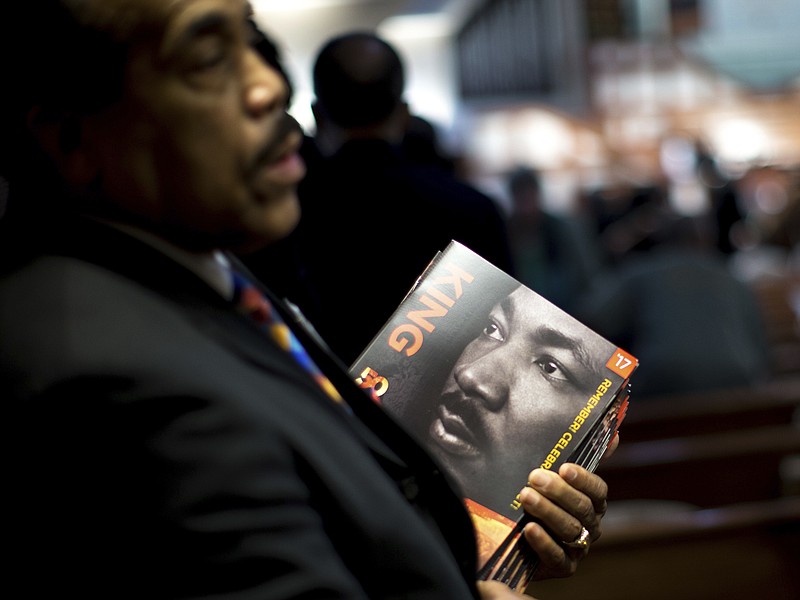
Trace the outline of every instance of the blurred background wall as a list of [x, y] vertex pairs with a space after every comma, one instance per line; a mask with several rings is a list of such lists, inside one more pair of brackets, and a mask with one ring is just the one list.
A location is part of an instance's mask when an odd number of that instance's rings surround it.
[[[409, 70], [408, 98], [413, 110], [437, 124], [448, 148], [463, 156], [470, 177], [503, 198], [497, 176], [516, 163], [532, 164], [544, 171], [549, 201], [562, 211], [571, 209], [582, 191], [603, 186], [659, 180], [665, 175], [664, 159], [676, 163], [691, 158], [675, 154], [692, 150], [686, 145], [669, 141], [701, 140], [733, 176], [752, 166], [767, 164], [791, 168], [800, 163], [800, 35], [800, 3], [793, 0], [357, 0], [253, 0], [260, 23], [280, 41], [297, 89], [292, 111], [302, 123], [312, 130], [310, 70], [314, 54], [326, 37], [352, 28], [376, 29], [402, 51]], [[700, 199], [686, 185], [675, 201], [694, 211]]]

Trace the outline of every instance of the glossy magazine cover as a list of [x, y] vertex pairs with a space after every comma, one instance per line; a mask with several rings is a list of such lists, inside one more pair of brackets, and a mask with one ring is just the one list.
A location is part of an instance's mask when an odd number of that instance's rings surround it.
[[481, 578], [502, 580], [520, 590], [529, 581], [537, 561], [514, 544], [526, 519], [517, 498], [532, 469], [539, 467], [555, 470], [568, 460], [593, 469], [623, 418], [627, 407], [629, 378], [638, 364], [635, 358], [455, 240], [435, 256], [389, 320], [351, 367], [351, 374], [431, 452], [460, 488], [475, 523], [480, 551]]

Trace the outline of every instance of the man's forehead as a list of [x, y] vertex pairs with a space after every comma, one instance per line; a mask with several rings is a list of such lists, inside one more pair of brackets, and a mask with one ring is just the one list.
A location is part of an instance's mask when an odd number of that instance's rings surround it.
[[161, 30], [180, 25], [209, 12], [225, 12], [238, 15], [248, 15], [251, 11], [249, 0], [88, 0], [79, 4], [71, 0], [66, 0], [68, 4], [83, 12], [83, 18], [89, 20], [93, 24], [107, 30], [116, 32], [126, 38], [148, 30]]
[[557, 332], [560, 343], [565, 343], [568, 339], [572, 345], [593, 348], [598, 345], [602, 349], [603, 343], [596, 334], [589, 332], [585, 326], [557, 307], [550, 302], [534, 293], [529, 289], [521, 287], [511, 293], [502, 305], [503, 310], [509, 315], [514, 327], [526, 331], [532, 335], [542, 335], [544, 332], [550, 341], [557, 339], [552, 335]]

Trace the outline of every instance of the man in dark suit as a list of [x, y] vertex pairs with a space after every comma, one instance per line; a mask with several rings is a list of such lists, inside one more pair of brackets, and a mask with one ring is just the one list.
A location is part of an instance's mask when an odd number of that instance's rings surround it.
[[[287, 84], [251, 46], [248, 4], [242, 0], [86, 0], [30, 0], [2, 3], [0, 23], [15, 30], [0, 32], [0, 71], [5, 85], [0, 108], [0, 172], [9, 182], [8, 208], [0, 232], [0, 389], [6, 410], [8, 473], [4, 489], [10, 507], [5, 539], [13, 555], [9, 586], [23, 597], [284, 599], [295, 598], [497, 598], [518, 596], [500, 583], [476, 585], [474, 533], [459, 497], [433, 460], [353, 384], [336, 359], [321, 349], [278, 300], [271, 304], [290, 326], [274, 325], [283, 337], [275, 341], [232, 304], [231, 250], [245, 251], [281, 240], [295, 225], [300, 214], [295, 189], [305, 170], [297, 152], [302, 133], [286, 112]], [[530, 527], [526, 538], [545, 563], [542, 576], [569, 575], [587, 550], [567, 550], [557, 539], [571, 540], [583, 526], [597, 536], [607, 491], [603, 480], [576, 467], [562, 477], [552, 474], [525, 506], [548, 527]], [[282, 343], [305, 349], [327, 378], [313, 378]], [[329, 398], [330, 383], [339, 391], [339, 403]]]
[[[277, 288], [301, 307], [329, 345], [348, 365], [353, 362], [391, 314], [437, 251], [442, 250], [454, 238], [510, 274], [514, 273], [504, 217], [493, 199], [460, 179], [440, 162], [409, 157], [404, 143], [411, 119], [404, 96], [405, 72], [399, 53], [383, 39], [369, 32], [356, 31], [331, 38], [319, 51], [313, 68], [316, 132], [305, 148], [304, 156], [313, 156], [299, 191], [303, 217], [292, 237], [291, 259], [301, 268], [292, 268]], [[259, 254], [242, 257], [255, 271], [274, 282], [269, 259]]]

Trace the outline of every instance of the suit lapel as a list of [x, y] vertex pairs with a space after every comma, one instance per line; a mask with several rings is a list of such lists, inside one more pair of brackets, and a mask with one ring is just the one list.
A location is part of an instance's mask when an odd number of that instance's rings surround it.
[[[326, 410], [342, 413], [291, 357], [277, 346], [245, 316], [236, 311], [233, 305], [194, 273], [144, 242], [104, 224], [82, 219], [66, 228], [74, 233], [54, 242], [57, 253], [73, 256], [124, 276], [150, 289], [178, 307], [199, 328], [252, 364], [292, 380], [295, 384], [307, 388]], [[403, 464], [392, 444], [374, 434], [370, 426], [396, 428], [388, 416], [351, 380], [344, 365], [318, 343], [282, 300], [276, 299], [269, 289], [259, 285], [318, 365], [340, 391], [359, 419], [347, 419], [358, 435], [376, 452], [392, 462]], [[246, 268], [232, 255], [230, 260], [250, 276]], [[397, 449], [402, 453], [404, 444]], [[359, 420], [365, 421], [366, 427]]]
[[[262, 285], [253, 277], [253, 281], [270, 300], [286, 322], [292, 329], [311, 357], [337, 388], [354, 413], [367, 427], [361, 430], [362, 437], [372, 440], [372, 445], [395, 449], [404, 457], [404, 463], [415, 465], [417, 473], [429, 473], [438, 478], [440, 474], [440, 469], [429, 455], [406, 431], [393, 417], [372, 400], [372, 398], [355, 384], [346, 365], [325, 347], [320, 344], [318, 335], [305, 324], [300, 316], [289, 308], [286, 303], [275, 297], [270, 290]], [[252, 276], [236, 257], [229, 257], [235, 266], [249, 276]], [[380, 439], [375, 435], [375, 431], [381, 431]], [[392, 455], [397, 456], [393, 451]]]
[[[320, 368], [337, 388], [355, 415], [347, 415], [316, 385], [290, 356], [278, 347], [245, 316], [237, 312], [233, 305], [194, 273], [145, 243], [106, 225], [82, 220], [75, 224], [65, 224], [61, 231], [70, 232], [54, 243], [56, 253], [74, 257], [108, 269], [117, 276], [126, 277], [172, 303], [212, 337], [261, 368], [291, 379], [299, 386], [305, 386], [322, 407], [344, 421], [365, 444], [402, 489], [420, 489], [430, 510], [439, 515], [439, 523], [447, 532], [445, 538], [456, 556], [464, 557], [461, 567], [467, 575], [475, 572], [474, 554], [463, 550], [475, 544], [469, 514], [443, 471], [431, 457], [397, 422], [354, 383], [345, 365], [318, 342], [318, 338], [298, 321], [297, 315], [267, 289], [260, 286]], [[243, 271], [248, 272], [236, 258], [231, 258]]]

